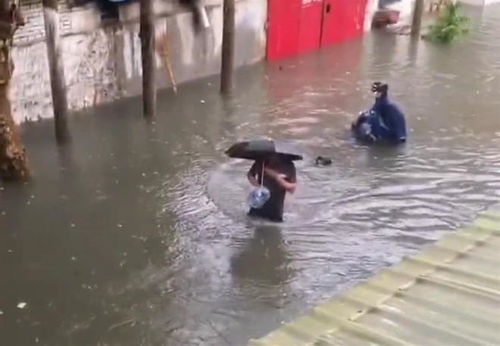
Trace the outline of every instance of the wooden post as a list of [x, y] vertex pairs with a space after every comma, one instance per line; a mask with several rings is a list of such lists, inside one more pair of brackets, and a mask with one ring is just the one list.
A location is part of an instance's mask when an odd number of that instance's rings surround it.
[[143, 78], [143, 113], [145, 118], [154, 118], [156, 111], [156, 86], [155, 75], [156, 71], [155, 56], [155, 30], [154, 23], [153, 0], [140, 0], [140, 30]]
[[222, 50], [221, 75], [221, 92], [224, 94], [228, 94], [232, 91], [234, 82], [234, 67], [235, 33], [235, 0], [224, 0], [223, 5], [223, 27]]
[[424, 0], [415, 0], [412, 23], [411, 34], [413, 37], [417, 37], [420, 35], [422, 18], [423, 14], [424, 6]]
[[9, 94], [10, 81], [14, 70], [14, 65], [11, 56], [12, 39], [16, 30], [19, 25], [23, 25], [22, 20], [17, 8], [10, 5], [10, 0], [0, 0], [0, 180], [15, 180], [20, 181], [27, 180], [30, 176], [30, 170], [27, 161], [24, 147], [13, 119]]
[[56, 141], [59, 145], [70, 142], [70, 136], [68, 126], [68, 106], [65, 80], [63, 63], [61, 53], [61, 49], [59, 31], [59, 25], [58, 0], [43, 0], [43, 7], [46, 42], [48, 62], [49, 66], [50, 82], [52, 94]]

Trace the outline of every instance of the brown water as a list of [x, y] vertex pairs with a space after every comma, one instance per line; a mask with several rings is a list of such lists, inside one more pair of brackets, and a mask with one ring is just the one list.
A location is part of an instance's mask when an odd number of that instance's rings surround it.
[[[406, 37], [375, 35], [314, 54], [274, 64], [265, 64], [240, 71], [236, 97], [225, 102], [219, 98], [215, 79], [183, 86], [178, 96], [162, 93], [157, 123], [150, 126], [140, 118], [140, 99], [130, 99], [73, 118], [74, 143], [71, 149], [60, 153], [54, 146], [50, 121], [23, 127], [35, 176], [32, 184], [0, 187], [0, 345], [237, 345], [264, 334], [316, 304], [393, 263], [461, 225], [500, 199], [500, 6], [492, 6], [484, 13], [474, 10], [473, 32], [462, 42], [447, 48], [421, 42], [416, 46]], [[249, 188], [244, 175], [250, 163], [226, 160], [222, 152], [237, 139], [263, 135], [296, 141], [306, 159], [298, 165], [300, 188], [287, 205], [286, 222], [282, 225], [260, 224], [245, 218], [245, 201]], [[345, 130], [354, 115], [372, 103], [369, 86], [375, 78], [390, 81], [393, 97], [406, 112], [411, 130], [409, 143], [399, 148], [370, 148], [356, 145]], [[312, 166], [315, 155], [332, 156], [335, 165], [319, 168]], [[15, 307], [21, 302], [28, 304], [22, 309]]]

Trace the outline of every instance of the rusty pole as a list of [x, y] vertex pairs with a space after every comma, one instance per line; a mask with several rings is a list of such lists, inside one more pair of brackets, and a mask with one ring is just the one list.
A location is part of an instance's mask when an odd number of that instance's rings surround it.
[[155, 30], [154, 23], [153, 0], [140, 0], [140, 33], [142, 58], [143, 80], [143, 114], [145, 118], [154, 118], [156, 111], [156, 87], [155, 74], [156, 70], [155, 61]]
[[58, 0], [43, 0], [43, 7], [46, 42], [52, 96], [56, 139], [58, 144], [62, 144], [70, 142], [70, 135], [68, 127], [68, 106], [65, 81], [64, 68], [61, 53], [61, 47], [59, 31], [59, 25]]
[[223, 27], [222, 50], [221, 75], [221, 93], [228, 94], [232, 91], [234, 84], [234, 61], [235, 39], [235, 0], [224, 0], [223, 5]]

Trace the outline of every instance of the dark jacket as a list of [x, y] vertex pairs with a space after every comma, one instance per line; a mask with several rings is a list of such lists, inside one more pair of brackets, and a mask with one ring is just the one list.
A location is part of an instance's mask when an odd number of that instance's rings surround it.
[[392, 142], [405, 142], [407, 137], [406, 121], [404, 115], [397, 105], [393, 104], [389, 99], [387, 95], [382, 95], [381, 97], [377, 98], [372, 110], [378, 117], [380, 121], [372, 127], [372, 131], [375, 137], [381, 140]]

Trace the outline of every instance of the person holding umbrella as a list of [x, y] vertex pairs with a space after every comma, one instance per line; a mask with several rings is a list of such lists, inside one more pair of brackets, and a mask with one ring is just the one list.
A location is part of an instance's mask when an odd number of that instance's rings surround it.
[[292, 154], [280, 147], [276, 142], [268, 140], [255, 140], [257, 141], [241, 142], [234, 145], [226, 152], [230, 157], [249, 159], [255, 161], [246, 175], [250, 183], [257, 188], [251, 195], [251, 199], [255, 198], [260, 201], [255, 202], [250, 202], [251, 207], [248, 215], [266, 219], [276, 222], [283, 222], [284, 204], [286, 193], [294, 193], [297, 185], [296, 174], [296, 170], [293, 161], [302, 159], [300, 155]]

